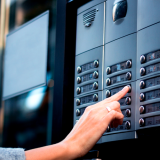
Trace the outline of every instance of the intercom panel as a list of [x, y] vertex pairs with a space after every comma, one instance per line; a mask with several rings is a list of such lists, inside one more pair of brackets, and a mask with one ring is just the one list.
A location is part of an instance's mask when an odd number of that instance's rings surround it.
[[133, 34], [117, 40], [111, 43], [109, 43], [105, 45], [105, 61], [104, 78], [105, 76], [104, 83], [104, 88], [106, 88], [110, 86], [115, 86], [119, 84], [126, 84], [126, 82], [136, 81], [136, 55], [137, 37], [137, 33]]
[[160, 73], [160, 23], [153, 25], [142, 30], [137, 33], [137, 79], [143, 78]]
[[117, 39], [125, 36], [136, 32], [137, 30], [137, 0], [109, 0], [107, 1], [106, 10], [106, 27], [105, 25], [106, 30], [105, 39], [105, 43], [107, 43]]
[[88, 93], [97, 91], [103, 89], [103, 82], [102, 84], [103, 76], [102, 72], [103, 60], [102, 62], [103, 54], [103, 47], [99, 47], [95, 49], [94, 49], [76, 56], [75, 59], [76, 59], [75, 78], [75, 92], [74, 96], [82, 95]]
[[104, 8], [105, 2], [103, 2], [95, 6], [94, 7], [92, 2], [90, 2], [90, 4], [89, 9], [77, 15], [77, 25], [76, 50], [76, 55], [89, 50], [103, 45], [103, 41], [104, 37], [103, 35], [104, 31]]
[[142, 1], [144, 0], [138, 0], [137, 9], [137, 30], [140, 30], [154, 24], [158, 22], [160, 22], [159, 10], [160, 8], [160, 1], [158, 0], [152, 1], [154, 0], [148, 0]]
[[136, 114], [136, 130], [141, 129], [153, 127], [160, 126], [160, 74], [156, 74], [149, 77], [140, 79], [141, 80], [137, 80], [137, 97]]
[[128, 82], [125, 84], [121, 85], [119, 84], [118, 86], [114, 87], [108, 87], [108, 88], [104, 90], [103, 95], [104, 95], [104, 99], [109, 97], [112, 96], [117, 93], [121, 90], [127, 85], [129, 85], [130, 89], [128, 93], [121, 99], [119, 101], [121, 110], [123, 115], [124, 115], [123, 124], [118, 126], [117, 128], [112, 128], [109, 126], [104, 134], [104, 135], [109, 134], [132, 131], [136, 130], [135, 129], [135, 115], [136, 97], [136, 82]]

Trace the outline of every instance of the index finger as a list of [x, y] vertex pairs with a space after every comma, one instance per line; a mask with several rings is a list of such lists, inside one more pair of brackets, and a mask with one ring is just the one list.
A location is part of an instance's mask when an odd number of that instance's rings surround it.
[[129, 87], [127, 86], [126, 85], [123, 89], [111, 97], [109, 98], [108, 99], [112, 101], [117, 101], [124, 97], [128, 92], [129, 91]]

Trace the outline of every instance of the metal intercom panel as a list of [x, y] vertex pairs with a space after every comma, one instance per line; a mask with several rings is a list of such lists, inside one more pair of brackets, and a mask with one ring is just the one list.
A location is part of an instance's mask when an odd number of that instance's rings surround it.
[[105, 43], [107, 43], [117, 39], [128, 35], [136, 32], [137, 30], [137, 0], [109, 0], [105, 2], [107, 2], [106, 11], [106, 22], [105, 29], [106, 27], [105, 34]]
[[77, 31], [76, 48], [76, 55], [77, 55], [88, 50], [98, 47], [103, 45], [104, 19], [104, 4], [103, 2], [95, 6], [90, 5], [89, 9], [77, 15]]
[[103, 84], [102, 79], [103, 81], [102, 66], [103, 48], [104, 47], [98, 47], [98, 48], [91, 50], [83, 54], [76, 56], [76, 62], [75, 79], [75, 97], [81, 95], [99, 90], [103, 90]]
[[[107, 98], [115, 94], [119, 91], [126, 85], [130, 85], [130, 91], [119, 101], [124, 118], [123, 124], [115, 128], [108, 127], [106, 131], [98, 142], [99, 143], [128, 139], [133, 139], [138, 137], [138, 131], [143, 131], [143, 129], [160, 126], [160, 43], [160, 20], [158, 12], [160, 4], [160, 1], [145, 0], [145, 3], [141, 0], [108, 0], [105, 2], [100, 1], [99, 5], [96, 0], [88, 3], [78, 9], [77, 14], [77, 37], [76, 48], [75, 83], [74, 97], [75, 101], [74, 108], [74, 124], [84, 112], [85, 108], [93, 103], [94, 94], [100, 93], [101, 97], [97, 101]], [[80, 15], [89, 11], [93, 8], [97, 8], [97, 6], [105, 6], [98, 10], [99, 14], [103, 9], [104, 14], [101, 13], [101, 17], [99, 22], [100, 26], [95, 25], [98, 21], [94, 21], [94, 34], [90, 35], [89, 27], [85, 30], [80, 29], [79, 24], [83, 22], [80, 19]], [[77, 92], [81, 91], [83, 86], [82, 78], [87, 80], [87, 76], [92, 78], [83, 84], [86, 85], [92, 82], [91, 91], [89, 91], [77, 94]], [[92, 94], [91, 102], [85, 103], [84, 108], [81, 101], [87, 102], [86, 97], [91, 94]], [[88, 64], [93, 67], [90, 71], [81, 72], [84, 65], [87, 69]], [[92, 90], [94, 81], [98, 82], [98, 86], [97, 90]], [[100, 68], [94, 68], [94, 64], [98, 60]], [[97, 79], [91, 79], [95, 76], [94, 71], [98, 73]], [[99, 30], [104, 22], [103, 32]], [[96, 44], [94, 43], [101, 39], [101, 44]], [[82, 37], [88, 41], [87, 42], [80, 38]], [[91, 42], [87, 40], [93, 39]], [[99, 34], [96, 39], [96, 34]], [[92, 28], [92, 22], [90, 26]]]
[[28, 91], [36, 87], [42, 86], [46, 84], [47, 61], [48, 39], [48, 33], [49, 15], [49, 11], [46, 11], [46, 12], [33, 19], [7, 35], [6, 44], [6, 46], [4, 58], [4, 68], [3, 91], [3, 99], [7, 99], [23, 93]]

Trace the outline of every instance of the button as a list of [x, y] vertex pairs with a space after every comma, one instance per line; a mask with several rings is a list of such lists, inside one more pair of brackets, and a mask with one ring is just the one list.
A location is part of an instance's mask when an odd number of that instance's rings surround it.
[[78, 84], [81, 83], [81, 77], [77, 77], [77, 82]]
[[80, 112], [81, 113], [79, 109], [76, 109], [76, 116], [80, 116]]
[[145, 68], [141, 68], [140, 70], [140, 74], [141, 76], [145, 75]]
[[95, 60], [94, 63], [93, 63], [95, 68], [96, 68], [100, 65], [99, 64], [98, 60]]
[[131, 85], [127, 85], [129, 88], [128, 94], [129, 93], [131, 92]]
[[125, 122], [125, 127], [126, 129], [130, 129], [131, 127], [131, 123], [128, 121]]
[[99, 95], [95, 94], [93, 96], [93, 101], [98, 101], [98, 96]]
[[131, 98], [130, 97], [126, 97], [125, 102], [126, 105], [130, 105], [131, 103]]
[[96, 89], [94, 90], [98, 89], [98, 84], [99, 83], [95, 82], [93, 84], [93, 89]]
[[126, 78], [127, 80], [131, 80], [131, 76], [132, 77], [130, 72], [127, 72], [126, 74]]
[[126, 117], [130, 117], [131, 115], [131, 110], [130, 109], [126, 109], [125, 113]]
[[140, 101], [144, 101], [145, 100], [145, 96], [144, 93], [140, 93], [140, 98], [139, 96]]
[[80, 99], [76, 99], [76, 102], [77, 106], [80, 105]]
[[140, 114], [142, 114], [146, 111], [145, 110], [144, 106], [140, 106], [139, 109]]
[[77, 94], [80, 94], [81, 92], [80, 86], [79, 88], [78, 86], [76, 90]]
[[94, 71], [93, 76], [94, 79], [98, 78], [98, 72], [96, 71]]
[[146, 56], [142, 55], [140, 57], [140, 62], [141, 64], [145, 63], [146, 58], [144, 57]]
[[110, 126], [108, 124], [107, 131], [108, 133], [110, 130]]
[[106, 98], [110, 97], [111, 95], [111, 93], [108, 89], [106, 92]]
[[106, 81], [106, 85], [109, 86], [111, 82], [109, 77], [108, 79], [107, 77]]
[[145, 87], [145, 82], [144, 81], [140, 81], [140, 85], [139, 83], [140, 89], [146, 88]]
[[77, 68], [77, 73], [81, 73], [81, 67], [79, 65]]
[[143, 118], [141, 118], [140, 117], [139, 122], [140, 127], [144, 126], [145, 124], [145, 122]]
[[126, 63], [126, 67], [129, 68], [131, 68], [132, 64], [131, 60], [128, 60]]
[[106, 70], [107, 75], [111, 73], [111, 68], [109, 67], [107, 67]]

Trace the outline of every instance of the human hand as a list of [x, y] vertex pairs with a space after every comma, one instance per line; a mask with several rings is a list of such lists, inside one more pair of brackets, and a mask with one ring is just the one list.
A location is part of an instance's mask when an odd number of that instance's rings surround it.
[[[66, 154], [67, 159], [73, 159], [84, 156], [95, 144], [100, 138], [106, 130], [109, 124], [110, 124], [111, 127], [117, 127], [123, 123], [123, 119], [124, 117], [121, 111], [119, 102], [117, 101], [119, 100], [126, 95], [126, 94], [129, 90], [129, 87], [126, 86], [120, 91], [116, 94], [111, 97], [104, 100], [100, 102], [90, 106], [85, 109], [85, 111], [70, 133], [69, 134], [61, 143], [66, 146], [67, 150], [67, 156]], [[107, 105], [111, 110], [110, 112], [106, 109]]]

